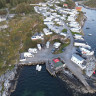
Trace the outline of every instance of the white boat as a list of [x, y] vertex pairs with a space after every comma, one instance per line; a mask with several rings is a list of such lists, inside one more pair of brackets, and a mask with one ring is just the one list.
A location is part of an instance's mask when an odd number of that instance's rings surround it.
[[90, 36], [93, 34], [88, 34]]
[[41, 71], [42, 67], [42, 66], [37, 65], [36, 68], [37, 71]]
[[38, 71], [41, 71], [42, 67], [43, 66], [39, 66]]
[[38, 70], [39, 66], [38, 64], [36, 67], [36, 70]]

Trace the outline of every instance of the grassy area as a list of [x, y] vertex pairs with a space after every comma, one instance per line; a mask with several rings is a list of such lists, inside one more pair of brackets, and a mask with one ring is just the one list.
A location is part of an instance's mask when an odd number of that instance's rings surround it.
[[84, 5], [88, 6], [92, 8], [96, 8], [96, 0], [88, 0], [84, 2]]
[[79, 12], [79, 15], [78, 13], [76, 21], [81, 25], [82, 25], [82, 20], [84, 19], [84, 15], [83, 12]]
[[62, 52], [63, 48], [67, 47], [70, 43], [70, 40], [68, 39], [65, 40], [65, 43], [62, 43], [60, 40], [56, 39], [52, 41], [52, 45], [54, 42], [60, 42], [61, 43], [61, 47], [60, 45], [59, 50], [55, 51], [54, 55], [55, 54], [59, 54], [63, 52], [63, 50]]
[[82, 33], [72, 32], [71, 31], [72, 35], [77, 34], [82, 35]]
[[[42, 32], [42, 31], [45, 26], [43, 23], [43, 19], [42, 16], [34, 12], [33, 14], [29, 14], [28, 16], [28, 14], [24, 16], [18, 15], [20, 16], [17, 16], [11, 20], [10, 21], [8, 24], [9, 26], [10, 27], [5, 30], [0, 31], [0, 75], [7, 71], [8, 69], [11, 70], [14, 66], [19, 59], [19, 53], [21, 52], [28, 51], [26, 50], [30, 47], [36, 47], [37, 43], [41, 43], [42, 41], [40, 40], [36, 41], [32, 41], [31, 39], [31, 35], [32, 37], [34, 33], [38, 32]], [[3, 23], [6, 24], [6, 22]], [[13, 66], [8, 66], [11, 65]]]
[[62, 32], [67, 32], [67, 29], [63, 29]]

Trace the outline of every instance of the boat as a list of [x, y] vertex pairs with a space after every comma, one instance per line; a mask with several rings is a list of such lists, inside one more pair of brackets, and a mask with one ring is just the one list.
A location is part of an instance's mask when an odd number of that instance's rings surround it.
[[39, 66], [38, 64], [36, 67], [36, 70], [38, 70]]
[[93, 34], [88, 34], [90, 36]]
[[86, 27], [86, 29], [91, 29], [88, 27]]
[[42, 67], [43, 66], [37, 65], [36, 68], [37, 71], [41, 71]]

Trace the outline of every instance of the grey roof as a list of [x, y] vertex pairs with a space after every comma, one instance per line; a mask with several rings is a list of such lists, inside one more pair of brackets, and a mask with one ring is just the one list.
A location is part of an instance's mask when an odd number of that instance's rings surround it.
[[84, 60], [83, 58], [76, 54], [73, 54], [74, 57], [81, 61]]

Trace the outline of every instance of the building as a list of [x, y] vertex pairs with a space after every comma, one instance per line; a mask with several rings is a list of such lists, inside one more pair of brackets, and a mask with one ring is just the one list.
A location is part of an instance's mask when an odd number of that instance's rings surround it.
[[55, 71], [59, 71], [61, 68], [65, 66], [65, 63], [63, 62], [58, 58], [55, 58], [51, 61], [53, 61], [53, 64]]
[[86, 60], [84, 59], [78, 55], [77, 54], [73, 54], [71, 58], [72, 62], [73, 62], [79, 66], [82, 70], [86, 68], [86, 63], [84, 61]]
[[77, 11], [81, 11], [82, 9], [82, 7], [77, 7], [75, 8]]
[[63, 6], [64, 7], [68, 7], [68, 4], [64, 3]]

